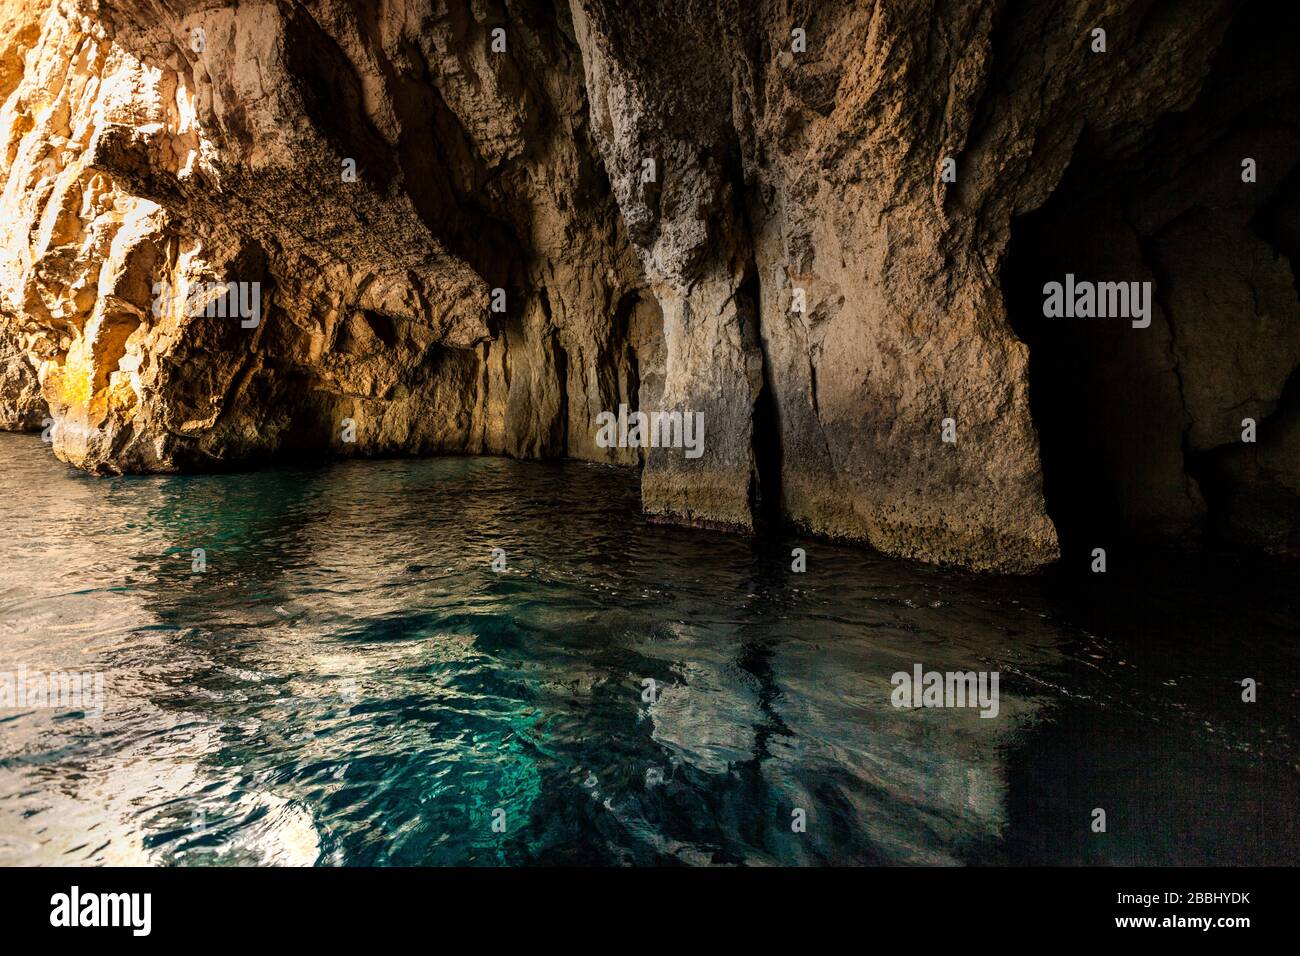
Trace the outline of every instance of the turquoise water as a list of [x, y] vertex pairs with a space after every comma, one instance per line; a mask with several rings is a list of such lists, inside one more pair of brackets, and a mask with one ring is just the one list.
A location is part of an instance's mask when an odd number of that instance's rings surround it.
[[[0, 672], [88, 672], [103, 677], [102, 708], [12, 707], [0, 711], [0, 862], [383, 865], [568, 863], [1298, 863], [1297, 567], [1158, 557], [1134, 575], [989, 578], [910, 564], [798, 537], [761, 540], [647, 524], [638, 513], [635, 475], [596, 466], [461, 458], [356, 462], [211, 476], [91, 478], [58, 463], [36, 436], [0, 435]], [[892, 674], [923, 668], [999, 672], [999, 715], [987, 720], [971, 708], [899, 709], [890, 704]], [[1241, 678], [1258, 680], [1258, 703], [1241, 702]], [[807, 573], [791, 571], [791, 548], [807, 548]], [[1093, 808], [1107, 810], [1107, 832], [1092, 833]]]

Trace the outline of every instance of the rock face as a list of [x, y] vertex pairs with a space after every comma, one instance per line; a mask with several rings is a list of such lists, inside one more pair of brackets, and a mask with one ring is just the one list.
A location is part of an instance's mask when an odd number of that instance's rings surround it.
[[[1118, 529], [1181, 537], [1202, 526], [1278, 551], [1297, 546], [1300, 445], [1296, 129], [1297, 75], [1281, 29], [1236, 0], [1023, 3], [680, 0], [432, 0], [166, 4], [152, 0], [5, 1], [0, 7], [0, 326], [2, 426], [31, 428], [52, 417], [54, 454], [94, 473], [189, 470], [286, 455], [503, 454], [641, 465], [644, 509], [664, 521], [749, 530], [761, 513], [903, 556], [986, 569], [1025, 571], [1054, 560], [1080, 518], [1077, 501], [1102, 488]], [[1042, 284], [1067, 272], [1155, 285], [1152, 326], [1051, 324], [1042, 314]], [[622, 407], [703, 416], [703, 455], [672, 447], [603, 447], [599, 418]], [[1258, 443], [1240, 441], [1245, 417], [1258, 422]], [[1242, 158], [1256, 160], [1257, 179], [1243, 183]]]

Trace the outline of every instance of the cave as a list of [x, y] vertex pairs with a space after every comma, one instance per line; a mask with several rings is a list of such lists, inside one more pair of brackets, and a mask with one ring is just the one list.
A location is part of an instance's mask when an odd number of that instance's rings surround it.
[[[1297, 66], [1288, 45], [1298, 17], [1234, 0], [1210, 0], [1189, 10], [1152, 0], [1106, 17], [1106, 50], [1095, 44], [1087, 4], [1010, 2], [934, 18], [924, 3], [882, 28], [862, 4], [702, 13], [685, 0], [663, 0], [658, 17], [613, 0], [473, 5], [414, 3], [404, 16], [352, 0], [321, 7], [213, 3], [187, 16], [106, 0], [88, 21], [33, 1], [0, 25], [4, 206], [0, 213], [0, 427], [62, 422], [52, 454], [92, 474], [178, 473], [316, 458], [457, 455], [571, 459], [635, 470], [645, 516], [745, 533], [792, 527], [903, 559], [1020, 574], [1140, 539], [1191, 545], [1207, 537], [1268, 551], [1300, 553], [1300, 428], [1294, 426], [1300, 197]], [[598, 421], [624, 404], [642, 413], [703, 414], [708, 438], [698, 460], [601, 445]], [[1068, 275], [1153, 289], [1150, 327], [1109, 319], [1047, 319], [1041, 288]], [[256, 328], [153, 312], [150, 288], [257, 282], [268, 296]], [[936, 421], [957, 420], [960, 445], [936, 440]], [[1247, 419], [1259, 440], [1242, 444]]]
[[[1294, 220], [1300, 74], [1286, 36], [1294, 36], [1300, 17], [1290, 8], [1280, 29], [1275, 11], [1255, 6], [1235, 17], [1212, 64], [1209, 81], [1187, 109], [1164, 114], [1148, 130], [1081, 130], [1066, 170], [1045, 203], [1013, 219], [1001, 279], [1010, 327], [1029, 350], [1029, 399], [1041, 455], [1044, 496], [1067, 562], [1082, 567], [1095, 547], [1118, 546], [1120, 555], [1151, 546], [1244, 546], [1284, 552], [1292, 547], [1300, 509], [1294, 482], [1283, 477], [1289, 458], [1276, 447], [1295, 417], [1296, 357], [1284, 340], [1294, 330], [1297, 248]], [[1045, 286], [1069, 275], [1081, 281], [1150, 281], [1155, 294], [1151, 327], [1135, 328], [1124, 319], [1046, 317]], [[1261, 432], [1253, 443], [1242, 440], [1248, 420]]]
[[1184, 424], [1182, 407], [1169, 394], [1177, 387], [1172, 368], [1152, 374], [1153, 356], [1143, 331], [1122, 318], [1044, 316], [1045, 285], [1071, 275], [1093, 282], [1139, 279], [1140, 260], [1115, 258], [1124, 241], [1134, 242], [1118, 210], [1099, 203], [1086, 187], [1092, 182], [1086, 158], [1076, 156], [1057, 190], [1043, 207], [1014, 220], [1001, 280], [1013, 331], [1029, 347], [1029, 399], [1041, 457], [1046, 508], [1058, 531], [1063, 556], [1089, 554], [1094, 547], [1108, 548], [1155, 531], [1137, 489], [1181, 473], [1181, 461], [1170, 460], [1180, 447]]
[[[704, 0], [0, 0], [0, 836], [2, 866], [166, 866], [158, 937], [203, 930], [203, 901], [239, 896], [184, 886], [186, 867], [360, 866], [380, 897], [394, 888], [370, 867], [483, 867], [676, 865], [981, 867], [945, 898], [887, 876], [873, 897], [904, 937], [940, 910], [964, 926], [1044, 914], [1073, 933], [1135, 903], [1028, 873], [1007, 895], [985, 866], [1106, 867], [1105, 881], [1135, 882], [1124, 866], [1299, 863], [1300, 374], [1300, 10], [1241, 0], [833, 0], [741, 3]], [[427, 904], [322, 896], [299, 908], [291, 889], [283, 911], [426, 915]], [[85, 886], [85, 875], [56, 869], [23, 885]], [[293, 937], [348, 921], [277, 919]], [[40, 925], [45, 888], [18, 915]], [[1218, 884], [1255, 892], [1255, 874]]]

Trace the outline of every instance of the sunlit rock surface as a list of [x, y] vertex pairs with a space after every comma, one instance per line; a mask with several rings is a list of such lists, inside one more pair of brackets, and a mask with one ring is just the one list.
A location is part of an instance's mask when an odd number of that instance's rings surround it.
[[[1273, 64], [1267, 23], [1249, 21], [1235, 0], [1164, 3], [718, 3], [701, 0], [506, 2], [157, 3], [143, 0], [0, 3], [0, 355], [0, 427], [35, 428], [51, 416], [54, 454], [93, 473], [190, 470], [286, 456], [467, 453], [641, 464], [644, 510], [669, 522], [751, 530], [762, 508], [822, 534], [929, 561], [1022, 572], [1056, 559], [1060, 549], [1044, 479], [1028, 334], [1009, 312], [1005, 259], [1018, 222], [1047, 203], [1084, 156], [1100, 157], [1114, 216], [1055, 223], [1126, 279], [1155, 281], [1159, 310], [1151, 329], [1129, 334], [1138, 358], [1080, 354], [1094, 368], [1120, 370], [1092, 416], [1124, 433], [1096, 459], [1120, 488], [1127, 525], [1179, 537], [1211, 515], [1251, 543], [1282, 551], [1293, 546], [1300, 400], [1286, 385], [1300, 359], [1294, 272], [1295, 148], [1283, 130], [1262, 124], [1300, 85], [1284, 68], [1252, 84], [1241, 48]], [[620, 407], [703, 413], [705, 454], [690, 460], [678, 449], [601, 448], [596, 416]], [[180, 293], [234, 282], [258, 289], [257, 322], [217, 313]], [[1241, 445], [1239, 419], [1260, 420], [1260, 444]], [[1259, 159], [1258, 183], [1240, 182], [1241, 156]], [[1148, 397], [1125, 407], [1117, 396], [1136, 381]], [[1106, 52], [1094, 51], [1093, 28], [1106, 29]]]

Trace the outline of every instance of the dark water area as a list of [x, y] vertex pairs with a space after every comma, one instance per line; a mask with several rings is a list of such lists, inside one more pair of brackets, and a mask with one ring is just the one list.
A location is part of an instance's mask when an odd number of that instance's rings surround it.
[[[457, 458], [358, 462], [221, 475], [90, 478], [56, 461], [36, 436], [0, 435], [0, 674], [92, 673], [102, 677], [102, 707], [0, 707], [0, 863], [427, 865], [452, 864], [1259, 864], [1300, 863], [1300, 757], [1296, 734], [1300, 567], [1209, 555], [1128, 557], [1121, 572], [1092, 576], [1082, 562], [1029, 578], [989, 577], [907, 563], [793, 534], [760, 540], [646, 523], [639, 513], [636, 475], [597, 466]], [[895, 708], [891, 675], [923, 669], [999, 673], [998, 715], [967, 707]], [[807, 572], [791, 571], [793, 547], [807, 549]], [[1258, 681], [1258, 701], [1242, 702], [1242, 678]], [[1106, 832], [1093, 832], [1094, 808], [1106, 810]]]

